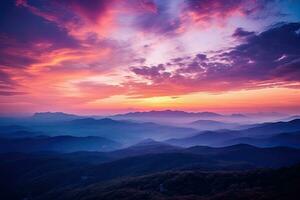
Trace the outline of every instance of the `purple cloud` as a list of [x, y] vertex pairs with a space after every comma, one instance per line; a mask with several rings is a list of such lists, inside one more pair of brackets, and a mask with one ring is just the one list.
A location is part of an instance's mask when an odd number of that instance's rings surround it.
[[255, 35], [255, 32], [252, 32], [246, 31], [242, 28], [237, 28], [233, 34], [232, 36], [234, 37], [241, 38], [253, 36]]
[[[172, 88], [171, 85], [176, 84], [181, 86], [182, 91], [189, 92], [205, 91], [209, 92], [229, 90], [234, 90], [243, 88], [250, 89], [260, 88], [264, 84], [269, 84], [272, 86], [283, 86], [300, 81], [300, 35], [298, 32], [300, 29], [300, 23], [290, 23], [273, 27], [259, 34], [250, 33], [246, 33], [239, 30], [239, 34], [244, 36], [251, 35], [251, 37], [246, 37], [243, 43], [216, 55], [209, 57], [203, 54], [198, 54], [188, 59], [172, 59], [172, 65], [161, 65], [162, 67], [149, 67], [145, 66], [141, 68], [136, 68], [131, 70], [136, 74], [150, 80], [154, 88], [165, 87]], [[177, 70], [171, 72], [167, 72], [169, 67], [173, 68], [177, 65]], [[169, 93], [172, 94], [178, 94], [174, 91]], [[166, 73], [168, 76], [161, 76]], [[152, 87], [148, 83], [147, 87]]]

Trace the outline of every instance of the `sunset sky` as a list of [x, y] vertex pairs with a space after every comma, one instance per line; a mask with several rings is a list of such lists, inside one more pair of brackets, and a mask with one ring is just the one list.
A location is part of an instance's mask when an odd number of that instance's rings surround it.
[[249, 112], [271, 112], [300, 113], [300, 1], [294, 0], [152, 0], [0, 0], [0, 114], [5, 115], [27, 114], [44, 111], [60, 111], [81, 114], [108, 114], [121, 112], [170, 109], [192, 111], [212, 111], [224, 113]]

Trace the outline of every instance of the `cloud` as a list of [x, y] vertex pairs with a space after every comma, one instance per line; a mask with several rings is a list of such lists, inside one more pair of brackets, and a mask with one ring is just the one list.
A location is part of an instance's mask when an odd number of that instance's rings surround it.
[[254, 32], [246, 31], [242, 28], [237, 28], [233, 34], [231, 35], [234, 37], [239, 38], [243, 38], [253, 36], [256, 34]]
[[16, 84], [11, 78], [9, 74], [4, 72], [5, 71], [0, 70], [0, 87], [1, 89], [12, 88], [12, 86], [14, 86]]
[[[300, 23], [290, 23], [274, 27], [255, 36], [248, 38], [245, 43], [237, 46], [230, 51], [220, 55], [221, 57], [229, 59], [235, 67], [230, 69], [227, 76], [241, 74], [238, 76], [245, 76], [255, 80], [261, 80], [276, 78], [271, 76], [274, 72], [291, 64], [296, 62], [300, 56], [300, 51], [299, 47], [300, 43], [300, 35], [296, 33], [300, 28]], [[293, 68], [295, 72], [300, 68]], [[285, 78], [277, 74], [279, 78]], [[260, 72], [259, 74], [256, 72]]]
[[[56, 24], [63, 29], [67, 30], [68, 34], [77, 39], [81, 40], [85, 40], [91, 37], [95, 36], [99, 38], [108, 38], [113, 31], [116, 31], [125, 24], [129, 24], [137, 27], [145, 31], [152, 29], [162, 29], [160, 28], [168, 29], [168, 26], [173, 26], [173, 24], [167, 23], [164, 23], [167, 19], [168, 15], [167, 10], [163, 5], [158, 8], [158, 4], [150, 0], [126, 0], [122, 1], [114, 0], [107, 1], [101, 0], [91, 0], [87, 2], [79, 0], [56, 0], [49, 2], [45, 1], [40, 5], [34, 5], [34, 3], [23, 0], [21, 1], [17, 1], [16, 5], [27, 9], [32, 13], [49, 21]], [[134, 20], [126, 20], [129, 16]], [[159, 27], [159, 23], [163, 23], [163, 25]]]
[[266, 9], [267, 5], [273, 1], [266, 0], [258, 1], [230, 0], [225, 2], [221, 0], [209, 1], [211, 0], [185, 0], [186, 3], [184, 7], [184, 13], [183, 17], [187, 20], [190, 20], [199, 25], [203, 27], [209, 26], [211, 23], [216, 22], [223, 25], [229, 17], [236, 16], [259, 16], [264, 9]]
[[136, 90], [135, 94], [141, 93], [145, 91], [144, 96], [161, 95], [176, 95], [197, 92], [221, 92], [233, 90], [248, 89], [253, 89], [269, 87], [290, 87], [290, 84], [296, 83], [300, 81], [300, 34], [297, 33], [300, 29], [300, 23], [291, 23], [273, 27], [259, 34], [247, 33], [240, 29], [238, 30], [239, 36], [243, 36], [252, 35], [246, 38], [243, 43], [229, 49], [226, 49], [212, 56], [201, 54], [190, 56], [184, 59], [180, 58], [173, 59], [167, 64], [162, 64], [150, 67], [146, 66], [132, 68], [133, 73], [144, 78], [146, 82], [129, 83]]
[[148, 66], [138, 67], [132, 67], [131, 69], [135, 74], [158, 81], [167, 78], [169, 78], [170, 74], [171, 73], [165, 72], [165, 68], [163, 64], [161, 64], [157, 66], [146, 67]]
[[147, 0], [126, 0], [122, 1], [114, 0], [107, 1], [99, 0], [91, 0], [87, 2], [79, 0], [64, 0], [44, 1], [39, 3], [23, 0], [18, 0], [15, 5], [28, 9], [31, 13], [57, 25], [62, 29], [67, 31], [69, 35], [80, 40], [85, 40], [90, 37], [106, 38], [111, 36], [111, 34], [124, 28], [135, 29], [141, 33], [146, 34], [153, 34], [168, 37], [177, 35], [186, 32], [192, 26], [197, 25], [201, 28], [209, 26], [214, 22], [222, 24], [230, 17], [235, 16], [242, 16], [259, 15], [259, 11], [263, 10], [273, 0], [254, 1], [230, 0], [225, 3], [221, 0], [212, 1], [206, 0], [165, 1]]
[[57, 1], [59, 0], [39, 2], [39, 4], [34, 4], [37, 2], [29, 2], [25, 0], [21, 0], [16, 2], [16, 6], [25, 8], [33, 14], [42, 18], [57, 25], [62, 29], [66, 30], [69, 34], [77, 39], [84, 40], [88, 38], [91, 34], [95, 34], [100, 37], [102, 37], [109, 33], [111, 29], [113, 29], [115, 18], [116, 12], [111, 9], [113, 4], [118, 2], [115, 0], [108, 1], [96, 0], [92, 0], [87, 3], [83, 1], [77, 0], [65, 0]]
[[[272, 87], [285, 87], [296, 88], [299, 81], [299, 24], [280, 24], [261, 32], [252, 32], [265, 25], [259, 21], [248, 23], [244, 18], [259, 16], [271, 1], [233, 1], [183, 0], [176, 1], [138, 0], [92, 0], [88, 1], [74, 0], [35, 1], [18, 0], [19, 1], [0, 1], [0, 27], [0, 94], [5, 97], [4, 101], [14, 100], [28, 105], [34, 104], [38, 107], [45, 102], [60, 105], [62, 109], [70, 102], [74, 102], [74, 106], [88, 102], [123, 94], [127, 98], [137, 98], [168, 95], [175, 96], [196, 92], [220, 92], [236, 90]], [[220, 44], [216, 42], [223, 50], [211, 52], [200, 51], [215, 40], [221, 40]], [[215, 50], [213, 46], [206, 49]], [[237, 24], [244, 26], [237, 28]], [[231, 47], [228, 45], [237, 44]]]
[[0, 91], [0, 96], [8, 96], [23, 95], [27, 93], [21, 92], [7, 91]]
[[20, 85], [17, 81], [13, 80], [13, 76], [5, 71], [6, 69], [3, 65], [1, 70], [0, 68], [0, 96], [6, 96], [23, 95], [27, 93], [23, 92], [17, 91], [17, 88], [21, 86]]

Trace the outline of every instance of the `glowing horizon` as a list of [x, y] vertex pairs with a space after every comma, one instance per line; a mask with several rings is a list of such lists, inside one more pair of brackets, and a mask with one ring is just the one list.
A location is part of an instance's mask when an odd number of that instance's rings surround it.
[[244, 1], [200, 0], [168, 0], [164, 1], [146, 0], [98, 0], [82, 1], [78, 0], [46, 1], [18, 0], [14, 1], [1, 1], [0, 8], [0, 115], [14, 115], [46, 111], [59, 111], [80, 114], [104, 114], [135, 111], [164, 110], [207, 111], [226, 113], [255, 112], [280, 112], [292, 114], [300, 113], [300, 3], [293, 1]]

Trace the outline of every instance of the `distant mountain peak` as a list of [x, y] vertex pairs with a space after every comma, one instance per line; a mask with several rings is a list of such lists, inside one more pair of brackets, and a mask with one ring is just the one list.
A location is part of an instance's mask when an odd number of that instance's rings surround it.
[[33, 114], [33, 117], [44, 116], [75, 116], [77, 115], [71, 114], [70, 114], [62, 112], [37, 112]]
[[243, 114], [239, 113], [235, 113], [230, 115], [231, 117], [242, 118], [247, 118], [247, 116]]
[[110, 118], [94, 119], [96, 118], [87, 117], [89, 118], [85, 118], [75, 119], [71, 121], [74, 124], [83, 124], [87, 125], [96, 124], [112, 124], [121, 123], [120, 121], [114, 120]]
[[229, 145], [231, 146], [224, 147], [222, 148], [233, 149], [239, 150], [242, 149], [259, 149], [259, 147], [256, 147], [256, 146], [244, 143], [238, 143], [240, 144]]
[[157, 141], [150, 138], [146, 138], [148, 139], [144, 139], [136, 144], [137, 145], [143, 145], [156, 144], [161, 143]]
[[175, 110], [161, 110], [163, 111], [151, 110], [153, 111], [137, 112], [130, 112], [128, 113], [115, 115], [114, 117], [220, 117], [224, 115], [212, 112], [190, 112]]
[[50, 121], [69, 120], [81, 118], [82, 117], [72, 114], [71, 114], [60, 112], [37, 112], [32, 115], [32, 118], [36, 120]]
[[172, 145], [162, 142], [154, 140], [155, 139], [148, 138], [146, 139], [144, 139], [132, 146], [132, 147], [136, 147], [151, 146], [169, 146], [171, 147]]
[[300, 115], [295, 115], [282, 119], [282, 121], [289, 121], [297, 119], [300, 119]]

